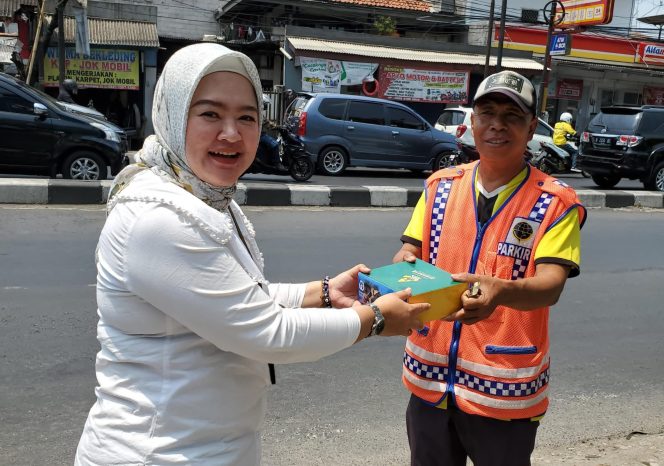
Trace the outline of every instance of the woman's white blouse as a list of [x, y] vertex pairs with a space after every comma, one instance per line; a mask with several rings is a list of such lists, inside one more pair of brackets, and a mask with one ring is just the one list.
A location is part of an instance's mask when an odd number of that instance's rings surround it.
[[260, 429], [264, 416], [269, 375], [267, 362], [284, 363], [316, 360], [353, 344], [359, 334], [360, 320], [353, 309], [300, 309], [305, 285], [267, 284], [262, 275], [262, 258], [254, 241], [252, 228], [236, 204], [232, 205], [244, 237], [257, 260], [253, 260], [237, 234], [228, 214], [219, 213], [178, 187], [145, 170], [119, 193], [100, 236], [97, 253], [98, 339], [102, 347], [96, 359], [97, 399], [89, 414], [76, 455], [77, 465], [153, 464], [256, 465], [260, 463]]

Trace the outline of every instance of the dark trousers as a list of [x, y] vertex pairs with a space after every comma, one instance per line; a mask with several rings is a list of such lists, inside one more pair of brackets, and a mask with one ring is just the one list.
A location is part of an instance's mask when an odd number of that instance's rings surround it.
[[443, 409], [430, 406], [412, 394], [406, 413], [408, 438], [411, 452], [411, 466], [465, 466], [468, 456], [475, 466], [530, 466], [530, 457], [534, 448], [536, 433], [539, 423], [528, 419], [505, 421], [464, 413], [454, 406]]

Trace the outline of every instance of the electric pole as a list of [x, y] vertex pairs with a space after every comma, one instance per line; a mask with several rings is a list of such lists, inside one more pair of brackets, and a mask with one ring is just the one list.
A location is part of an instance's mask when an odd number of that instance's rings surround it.
[[502, 61], [503, 49], [505, 30], [506, 10], [506, 6], [507, 0], [502, 0], [500, 24], [499, 40], [497, 60], [496, 68], [496, 72], [500, 72], [502, 69]]
[[491, 0], [489, 14], [489, 24], [487, 33], [486, 52], [485, 64], [484, 73], [484, 78], [488, 77], [489, 73], [490, 65], [490, 60], [494, 28], [494, 18], [495, 0]]

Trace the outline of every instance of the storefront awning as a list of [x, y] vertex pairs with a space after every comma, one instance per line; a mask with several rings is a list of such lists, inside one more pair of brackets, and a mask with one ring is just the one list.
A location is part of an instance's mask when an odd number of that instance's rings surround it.
[[[159, 40], [156, 23], [121, 20], [116, 20], [93, 18], [88, 18], [89, 40], [91, 45], [116, 46], [155, 48], [159, 47]], [[66, 16], [64, 27], [66, 43], [75, 43], [75, 18]], [[47, 15], [47, 22], [52, 21], [52, 16]]]
[[12, 17], [16, 11], [20, 9], [22, 5], [31, 6], [38, 6], [38, 0], [5, 0], [0, 2], [0, 17]]
[[[481, 54], [434, 51], [428, 50], [421, 50], [362, 44], [302, 37], [288, 37], [287, 40], [298, 55], [307, 51], [353, 55], [364, 57], [391, 59], [410, 61], [449, 64], [485, 66], [485, 55]], [[508, 57], [502, 57], [502, 68], [533, 70], [543, 70], [543, 65], [536, 61], [531, 59]], [[496, 63], [496, 57], [492, 56], [489, 62], [493, 67]]]

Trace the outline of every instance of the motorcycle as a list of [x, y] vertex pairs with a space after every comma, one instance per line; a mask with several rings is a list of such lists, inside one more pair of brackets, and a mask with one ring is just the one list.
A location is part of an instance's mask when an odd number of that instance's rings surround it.
[[[555, 174], [578, 173], [572, 170], [572, 157], [567, 151], [551, 143], [545, 142], [540, 142], [541, 149], [538, 153], [534, 154], [527, 158], [531, 165], [537, 168], [547, 174]], [[580, 171], [583, 177], [589, 178], [591, 175], [584, 171]]]
[[262, 132], [256, 156], [252, 164], [245, 173], [257, 173], [283, 175], [290, 175], [295, 181], [306, 181], [312, 177], [315, 171], [314, 164], [306, 153], [303, 143], [286, 129], [282, 127], [277, 128], [279, 134], [276, 139], [266, 133]]

